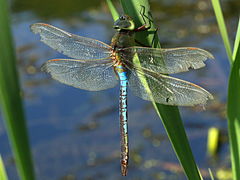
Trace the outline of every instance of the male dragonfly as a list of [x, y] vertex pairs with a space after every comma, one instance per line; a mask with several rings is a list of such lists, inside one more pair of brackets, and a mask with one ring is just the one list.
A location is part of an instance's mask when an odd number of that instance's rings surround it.
[[[68, 85], [78, 88], [91, 91], [99, 91], [115, 87], [120, 80], [120, 97], [119, 110], [120, 122], [121, 144], [121, 173], [126, 177], [129, 157], [127, 118], [127, 87], [129, 86], [133, 94], [145, 100], [152, 101], [166, 105], [183, 106], [192, 106], [200, 104], [206, 104], [207, 100], [213, 98], [209, 92], [202, 88], [192, 83], [168, 76], [167, 74], [189, 71], [189, 68], [197, 69], [205, 66], [204, 61], [208, 59], [213, 59], [213, 56], [208, 52], [202, 49], [189, 47], [185, 47], [166, 49], [143, 47], [134, 46], [135, 42], [134, 35], [135, 32], [148, 29], [143, 26], [136, 28], [132, 19], [128, 15], [123, 15], [114, 23], [114, 27], [117, 31], [113, 38], [110, 46], [100, 41], [93, 39], [75, 35], [64, 31], [48, 24], [38, 23], [31, 25], [31, 30], [35, 33], [41, 35], [41, 41], [56, 50], [74, 59], [55, 59], [47, 61], [42, 67], [42, 70], [50, 74], [52, 78]], [[133, 60], [137, 56], [140, 63], [134, 63]], [[146, 83], [144, 85], [144, 78]]]

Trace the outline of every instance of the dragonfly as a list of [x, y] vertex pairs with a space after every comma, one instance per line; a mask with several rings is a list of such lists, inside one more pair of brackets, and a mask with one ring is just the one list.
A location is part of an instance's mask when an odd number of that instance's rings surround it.
[[[135, 46], [135, 40], [134, 36], [136, 32], [141, 31], [148, 30], [147, 26], [136, 27], [132, 18], [127, 15], [122, 15], [114, 23], [113, 28], [117, 30], [113, 37], [110, 45], [104, 43], [95, 39], [75, 35], [48, 24], [40, 23], [32, 24], [31, 27], [32, 32], [40, 35], [40, 40], [52, 48], [65, 55], [74, 59], [53, 59], [46, 62], [42, 65], [42, 70], [50, 74], [52, 78], [65, 84], [88, 91], [99, 91], [115, 87], [120, 81], [119, 110], [121, 158], [121, 174], [126, 177], [129, 159], [129, 144], [128, 131], [127, 90], [129, 86], [133, 94], [145, 100], [167, 105], [180, 106], [192, 106], [201, 104], [204, 105], [209, 100], [214, 98], [208, 91], [197, 85], [183, 80], [168, 76], [170, 74], [185, 72], [191, 69], [198, 69], [204, 67], [206, 59], [214, 59], [212, 54], [205, 50], [199, 48], [187, 47], [172, 48], [166, 49]], [[138, 59], [139, 63], [135, 63], [133, 59]]]

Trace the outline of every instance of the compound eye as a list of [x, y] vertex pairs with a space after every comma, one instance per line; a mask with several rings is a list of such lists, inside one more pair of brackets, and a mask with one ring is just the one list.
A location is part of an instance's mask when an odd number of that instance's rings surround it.
[[120, 20], [125, 20], [125, 16], [120, 16]]

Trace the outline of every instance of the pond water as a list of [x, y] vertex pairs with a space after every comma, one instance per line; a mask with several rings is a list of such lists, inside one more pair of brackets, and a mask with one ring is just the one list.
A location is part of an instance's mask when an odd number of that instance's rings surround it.
[[[75, 34], [93, 38], [109, 43], [114, 33], [112, 26], [113, 22], [107, 7], [104, 1], [62, 1], [24, 1], [17, 0], [11, 1], [12, 23], [12, 28], [16, 45], [18, 61], [18, 68], [21, 78], [21, 83], [24, 93], [24, 99], [29, 133], [36, 172], [37, 179], [41, 180], [66, 179], [123, 179], [120, 174], [119, 155], [119, 139], [118, 103], [119, 87], [99, 92], [90, 92], [63, 85], [53, 80], [47, 75], [40, 71], [41, 65], [47, 60], [57, 58], [68, 58], [63, 55], [51, 49], [39, 41], [39, 37], [30, 32], [29, 26], [33, 23], [40, 22], [48, 23]], [[165, 1], [152, 1], [151, 4], [153, 17], [158, 28], [158, 33], [162, 47], [175, 47], [186, 46], [199, 47], [210, 51], [215, 56], [215, 60], [208, 60], [205, 68], [175, 75], [176, 77], [196, 83], [205, 88], [214, 95], [215, 99], [207, 104], [205, 112], [198, 108], [180, 108], [181, 113], [196, 161], [205, 177], [208, 178], [208, 167], [215, 171], [220, 168], [230, 168], [228, 142], [224, 142], [220, 149], [218, 158], [212, 159], [207, 156], [206, 149], [207, 132], [211, 126], [219, 127], [226, 137], [227, 126], [225, 111], [229, 65], [222, 41], [220, 37], [216, 22], [210, 1], [201, 0]], [[129, 113], [130, 162], [129, 173], [125, 179], [186, 179], [172, 148], [162, 124], [151, 103], [134, 96], [130, 92], [128, 97]], [[2, 118], [0, 124], [0, 153], [3, 157], [10, 180], [18, 179]], [[234, 39], [238, 18], [240, 3], [236, 0], [222, 1], [223, 9], [231, 39]]]

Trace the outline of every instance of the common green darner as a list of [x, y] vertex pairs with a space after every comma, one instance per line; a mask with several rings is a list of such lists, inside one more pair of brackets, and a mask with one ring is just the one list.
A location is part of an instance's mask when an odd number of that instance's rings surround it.
[[[128, 15], [123, 15], [114, 23], [114, 27], [117, 31], [113, 38], [110, 46], [100, 41], [93, 39], [79, 36], [69, 33], [50, 25], [39, 23], [31, 25], [31, 30], [35, 33], [40, 34], [42, 41], [49, 46], [65, 55], [75, 59], [55, 59], [47, 61], [42, 67], [43, 70], [51, 74], [52, 78], [57, 80], [65, 84], [78, 88], [91, 91], [99, 91], [115, 87], [120, 79], [120, 97], [119, 110], [120, 122], [121, 144], [121, 167], [122, 175], [126, 175], [127, 171], [129, 156], [128, 138], [127, 117], [127, 87], [129, 86], [133, 94], [145, 100], [154, 101], [161, 104], [181, 106], [193, 106], [199, 104], [205, 104], [207, 100], [213, 98], [209, 92], [202, 88], [192, 83], [168, 76], [166, 74], [178, 73], [188, 71], [190, 68], [197, 69], [205, 66], [204, 61], [213, 57], [210, 53], [202, 49], [189, 47], [185, 47], [168, 49], [160, 49], [134, 46], [135, 42], [134, 37], [134, 33], [143, 30], [147, 29], [143, 26], [136, 28], [132, 19]], [[138, 57], [140, 64], [134, 63], [133, 60], [136, 55]], [[144, 85], [142, 78], [148, 83]]]

